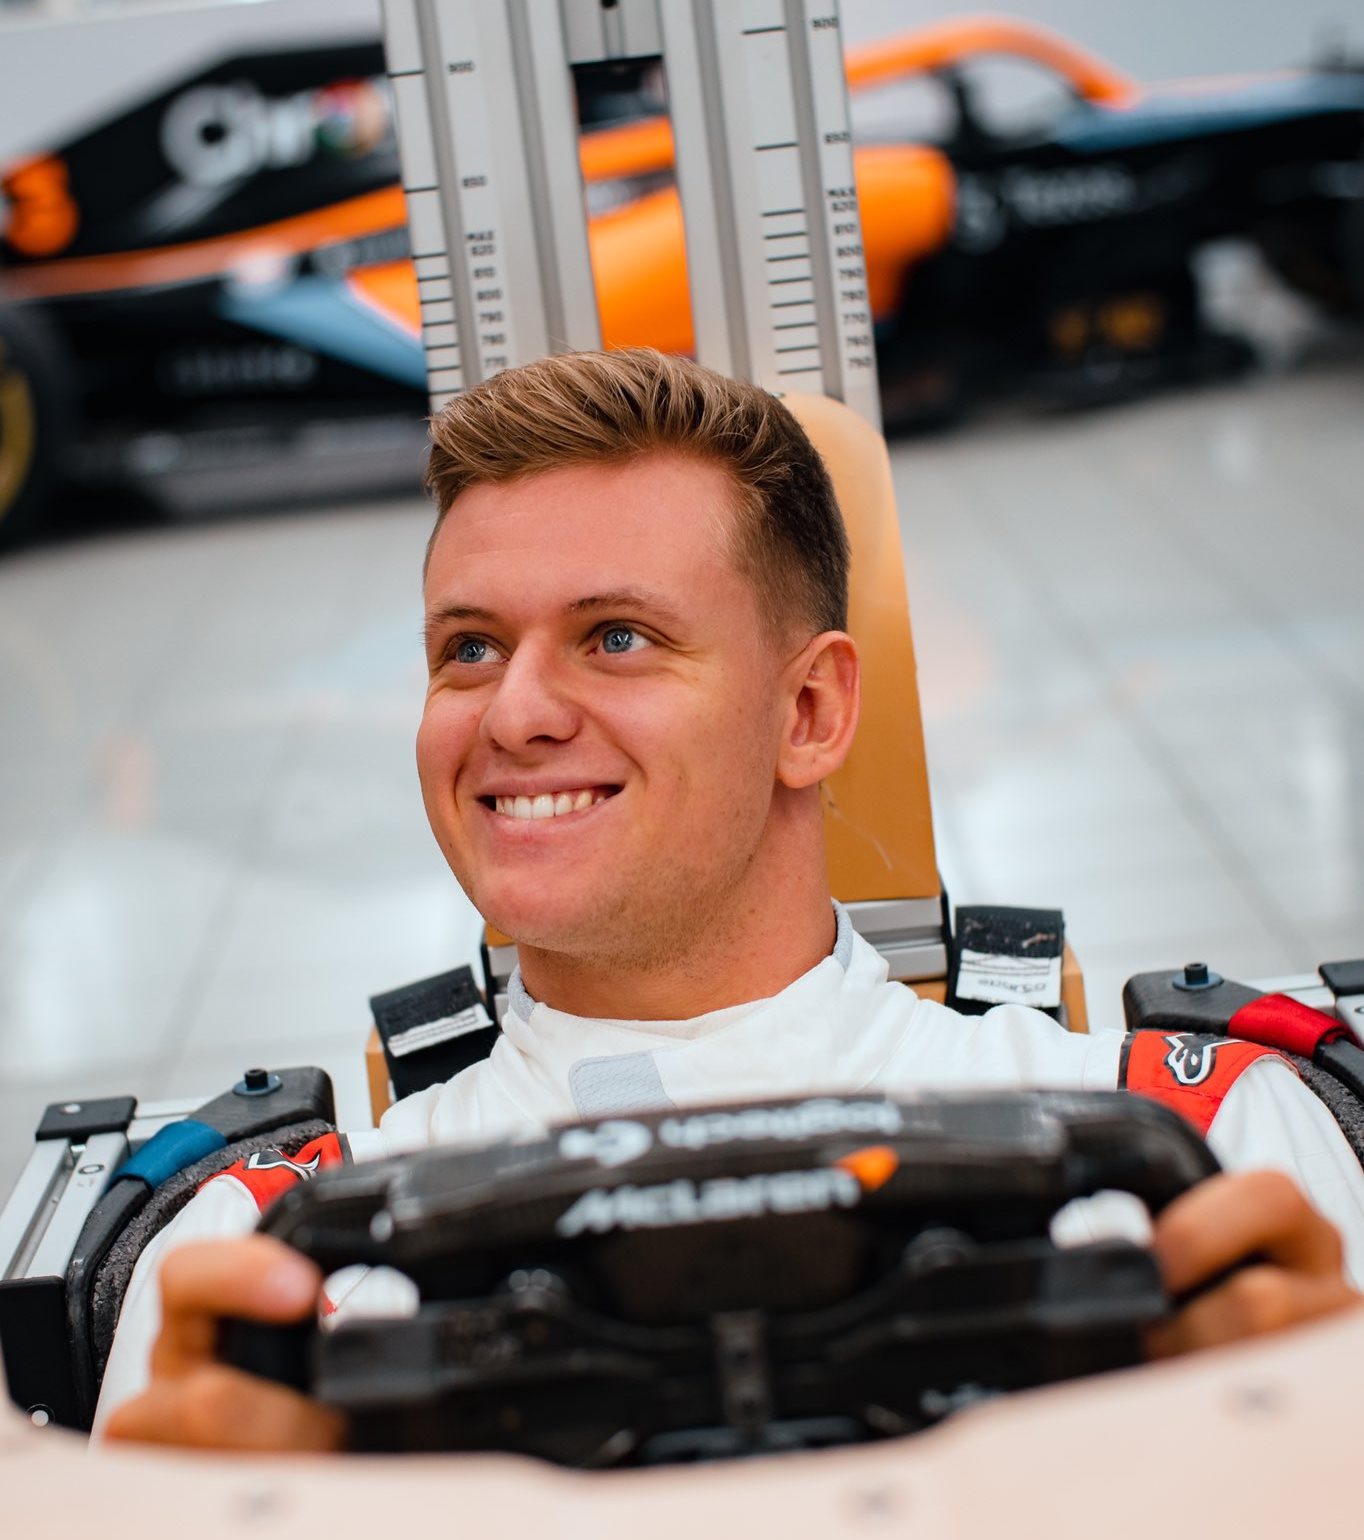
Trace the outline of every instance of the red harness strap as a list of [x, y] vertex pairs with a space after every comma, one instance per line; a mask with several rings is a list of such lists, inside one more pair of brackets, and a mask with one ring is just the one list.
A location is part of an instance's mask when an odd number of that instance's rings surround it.
[[1149, 1097], [1179, 1113], [1205, 1137], [1231, 1086], [1250, 1064], [1263, 1057], [1277, 1058], [1294, 1070], [1292, 1063], [1270, 1047], [1211, 1034], [1163, 1032], [1157, 1029], [1139, 1031], [1128, 1036], [1123, 1047], [1118, 1086]]
[[1230, 1019], [1228, 1032], [1254, 1042], [1311, 1059], [1322, 1044], [1336, 1041], [1349, 1035], [1343, 1024], [1335, 1017], [1281, 994], [1262, 995], [1238, 1010]]
[[246, 1188], [262, 1212], [278, 1197], [298, 1182], [311, 1179], [319, 1170], [343, 1163], [344, 1156], [339, 1136], [333, 1132], [319, 1136], [290, 1156], [273, 1147], [259, 1150], [209, 1179], [234, 1178]]

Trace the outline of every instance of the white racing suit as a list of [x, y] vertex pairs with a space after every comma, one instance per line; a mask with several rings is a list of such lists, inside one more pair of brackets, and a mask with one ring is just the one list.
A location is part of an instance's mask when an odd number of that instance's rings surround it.
[[[981, 1016], [964, 1016], [887, 980], [885, 963], [840, 912], [835, 952], [774, 997], [686, 1020], [640, 1022], [575, 1018], [532, 1001], [514, 975], [502, 1033], [488, 1059], [389, 1108], [377, 1130], [349, 1136], [349, 1154], [361, 1160], [433, 1146], [536, 1137], [556, 1123], [730, 1100], [796, 1096], [808, 1092], [991, 1092], [1030, 1088], [1109, 1090], [1124, 1084], [1177, 1106], [1202, 1130], [1227, 1169], [1277, 1168], [1289, 1174], [1344, 1237], [1349, 1277], [1364, 1289], [1364, 1172], [1327, 1108], [1301, 1083], [1291, 1063], [1269, 1050], [1230, 1040], [1204, 1055], [1193, 1076], [1176, 1039], [1161, 1039], [1134, 1078], [1122, 1034], [1071, 1035], [1049, 1016], [1022, 1006], [998, 1006]], [[191, 1239], [250, 1233], [266, 1204], [291, 1184], [344, 1157], [339, 1137], [331, 1134], [289, 1157], [261, 1153], [211, 1179], [146, 1248], [130, 1281], [102, 1389], [95, 1432], [113, 1407], [144, 1387], [161, 1315], [156, 1272], [167, 1249]], [[400, 1307], [395, 1276], [351, 1268], [328, 1282], [328, 1311], [374, 1314]], [[1079, 1215], [1076, 1237], [1115, 1227]]]

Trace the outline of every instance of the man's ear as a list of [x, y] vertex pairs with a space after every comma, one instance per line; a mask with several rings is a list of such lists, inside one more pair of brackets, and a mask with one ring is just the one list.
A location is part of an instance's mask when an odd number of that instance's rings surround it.
[[841, 767], [851, 747], [860, 709], [860, 661], [855, 642], [845, 632], [829, 631], [814, 637], [785, 671], [789, 705], [778, 755], [777, 782], [793, 790], [814, 786]]

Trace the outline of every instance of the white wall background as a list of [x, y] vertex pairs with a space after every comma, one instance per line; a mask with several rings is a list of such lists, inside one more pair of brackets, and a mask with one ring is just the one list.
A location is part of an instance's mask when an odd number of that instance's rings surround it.
[[380, 0], [260, 0], [256, 3], [167, 3], [157, 0], [132, 6], [110, 6], [53, 20], [38, 11], [0, 16], [0, 161], [47, 147], [236, 50], [254, 51], [276, 39], [283, 45], [326, 39], [350, 40], [378, 33]]

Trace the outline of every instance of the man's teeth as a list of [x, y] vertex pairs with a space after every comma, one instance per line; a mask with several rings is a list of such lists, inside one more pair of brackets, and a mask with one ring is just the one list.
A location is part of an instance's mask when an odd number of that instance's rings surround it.
[[555, 794], [541, 794], [534, 797], [524, 796], [499, 796], [495, 799], [497, 813], [522, 820], [549, 818], [587, 809], [606, 798], [606, 791], [585, 788], [575, 791], [566, 791]]

